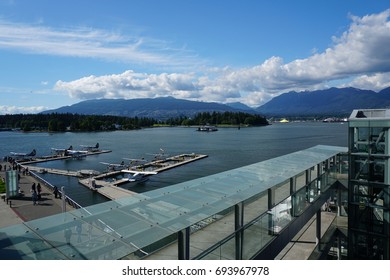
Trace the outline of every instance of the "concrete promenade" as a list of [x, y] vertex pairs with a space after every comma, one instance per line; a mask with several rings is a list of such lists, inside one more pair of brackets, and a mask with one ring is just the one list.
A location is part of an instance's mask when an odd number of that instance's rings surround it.
[[[34, 182], [36, 185], [40, 182], [33, 177], [28, 175], [21, 175], [19, 183], [21, 193], [20, 197], [9, 199], [8, 204], [2, 197], [0, 200], [0, 228], [44, 217], [60, 213], [62, 212], [62, 201], [58, 198], [56, 199], [51, 191], [41, 183], [42, 190], [41, 195], [42, 195], [41, 199], [38, 203], [38, 205], [33, 205], [31, 191], [31, 187]], [[0, 178], [5, 178], [4, 165], [7, 165], [7, 171], [10, 165], [7, 163], [1, 162], [3, 167], [0, 173]], [[68, 204], [67, 207], [71, 207]]]

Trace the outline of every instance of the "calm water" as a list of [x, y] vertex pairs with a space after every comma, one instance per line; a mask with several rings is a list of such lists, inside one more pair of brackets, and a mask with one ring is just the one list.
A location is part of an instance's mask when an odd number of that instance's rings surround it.
[[[231, 128], [221, 128], [216, 132], [198, 132], [193, 128], [156, 128], [133, 131], [125, 131], [86, 133], [38, 133], [0, 132], [0, 157], [6, 156], [11, 152], [29, 152], [35, 148], [39, 157], [51, 154], [51, 148], [66, 148], [73, 144], [73, 149], [81, 149], [80, 145], [95, 145], [98, 141], [101, 149], [113, 151], [110, 153], [97, 155], [78, 160], [74, 159], [48, 162], [40, 165], [45, 167], [71, 170], [90, 169], [101, 171], [105, 171], [107, 167], [99, 162], [119, 163], [125, 158], [138, 158], [153, 159], [153, 153], [160, 153], [160, 149], [164, 150], [166, 154], [173, 155], [184, 153], [191, 153], [208, 154], [207, 158], [152, 176], [147, 182], [123, 186], [137, 192], [142, 192], [159, 188], [243, 166], [311, 147], [320, 144], [324, 145], [347, 146], [348, 136], [348, 123], [325, 123], [303, 122], [299, 123], [275, 124], [264, 127], [235, 129]], [[46, 174], [44, 178], [57, 186], [65, 186], [67, 194], [83, 206], [105, 201], [106, 199], [94, 194], [86, 188], [78, 184], [77, 179]]]

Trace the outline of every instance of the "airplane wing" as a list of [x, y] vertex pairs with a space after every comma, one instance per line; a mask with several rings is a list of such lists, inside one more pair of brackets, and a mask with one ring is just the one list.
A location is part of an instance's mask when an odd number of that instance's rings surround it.
[[10, 152], [11, 155], [18, 156], [25, 156], [28, 154], [24, 153], [14, 152]]
[[135, 175], [135, 174], [139, 175], [137, 174], [149, 175], [153, 175], [157, 174], [157, 172], [149, 171], [140, 171], [132, 170], [124, 169], [122, 170], [121, 171], [121, 172], [133, 174]]
[[88, 152], [89, 151], [79, 150], [67, 150], [68, 153], [73, 154], [87, 154]]
[[52, 148], [50, 149], [56, 152], [64, 152], [68, 150], [73, 150], [72, 144], [68, 149], [62, 148]]
[[117, 167], [121, 167], [125, 166], [125, 164], [119, 163], [114, 163], [100, 162], [100, 163], [105, 165]]
[[52, 151], [57, 152], [65, 152], [66, 150], [67, 149], [55, 148], [51, 148]]
[[74, 150], [66, 150], [67, 155], [70, 155], [74, 157], [82, 157], [87, 155], [88, 153], [88, 151]]
[[128, 160], [132, 162], [146, 162], [148, 161], [143, 158], [139, 159], [135, 158], [123, 158], [124, 160]]
[[32, 152], [28, 153], [12, 152], [10, 152], [11, 155], [16, 156], [26, 157], [31, 156], [31, 157], [36, 155], [36, 150], [34, 149], [33, 148]]
[[87, 149], [98, 149], [99, 147], [99, 143], [95, 143], [97, 144], [95, 146], [81, 145], [80, 146]]

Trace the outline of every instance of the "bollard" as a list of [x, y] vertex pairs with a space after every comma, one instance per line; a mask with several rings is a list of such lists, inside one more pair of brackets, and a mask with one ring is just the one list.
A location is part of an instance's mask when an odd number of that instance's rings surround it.
[[12, 207], [12, 201], [11, 200], [9, 201], [10, 205], [9, 203], [11, 209]]

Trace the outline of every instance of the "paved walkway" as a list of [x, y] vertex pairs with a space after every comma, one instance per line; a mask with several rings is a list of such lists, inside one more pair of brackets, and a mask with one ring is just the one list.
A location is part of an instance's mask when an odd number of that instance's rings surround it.
[[[8, 203], [2, 197], [0, 200], [0, 228], [44, 217], [60, 213], [62, 212], [62, 203], [61, 199], [56, 199], [50, 190], [41, 183], [42, 189], [41, 193], [42, 197], [38, 204], [34, 206], [33, 204], [30, 190], [33, 183], [37, 184], [40, 182], [33, 177], [28, 175], [21, 175], [19, 183], [21, 194], [19, 197], [9, 199]], [[4, 167], [0, 173], [0, 178], [5, 178]], [[5, 163], [2, 161], [3, 168]], [[7, 163], [7, 170], [9, 168]]]

